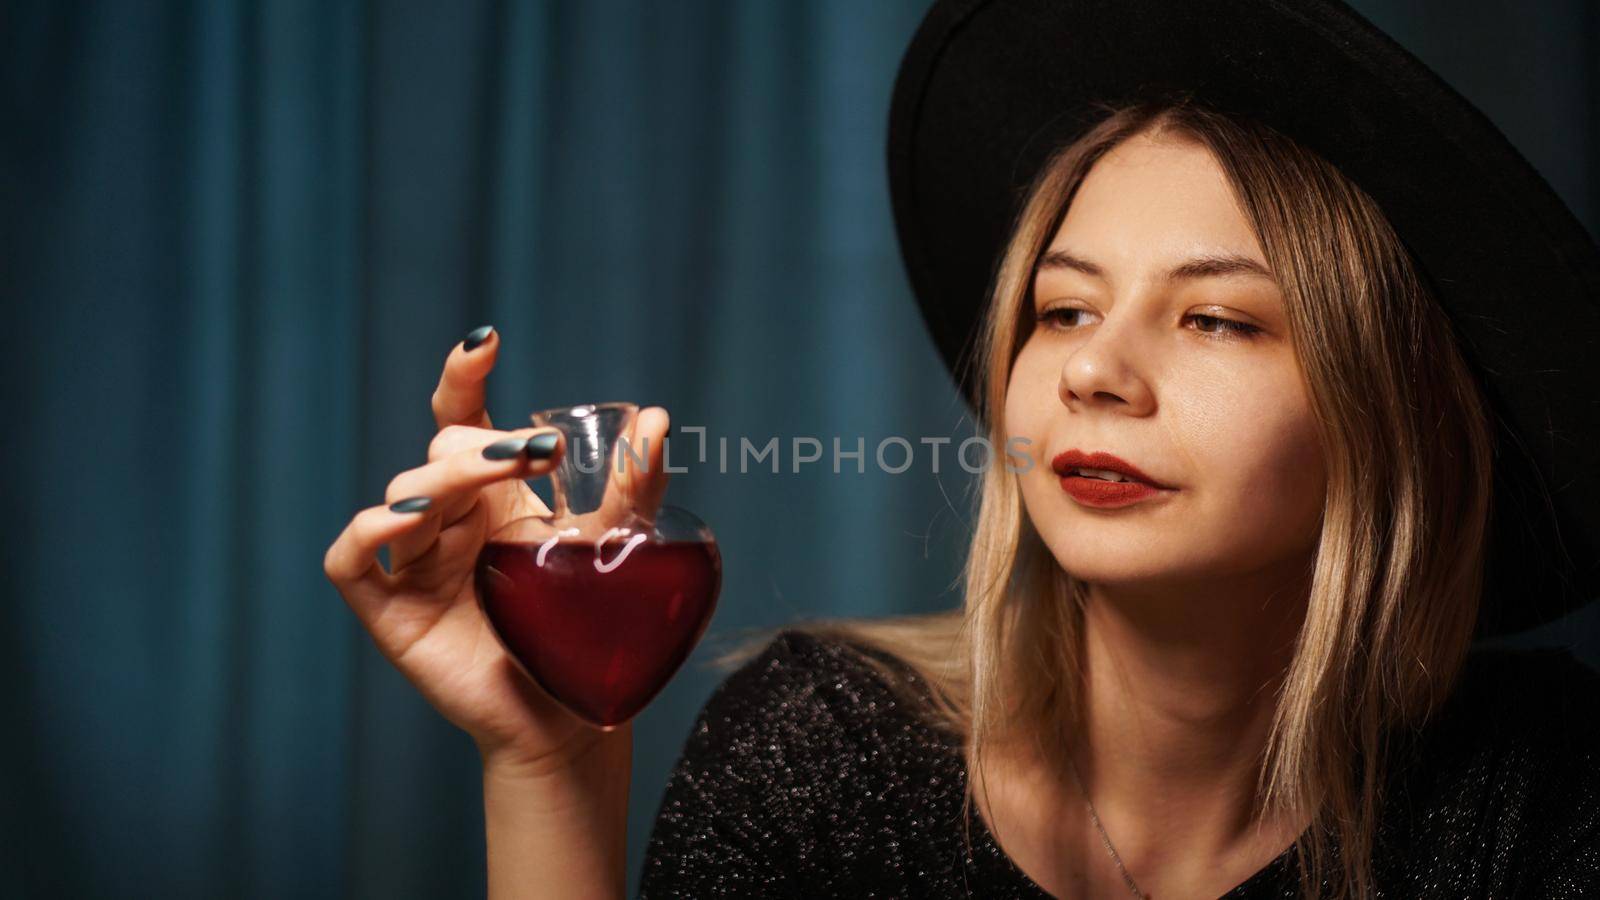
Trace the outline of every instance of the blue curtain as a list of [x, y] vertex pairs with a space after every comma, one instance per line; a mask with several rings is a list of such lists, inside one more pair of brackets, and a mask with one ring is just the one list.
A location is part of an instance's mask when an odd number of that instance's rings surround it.
[[[791, 3], [193, 2], [0, 4], [0, 296], [4, 299], [5, 525], [5, 740], [0, 742], [0, 894], [17, 895], [472, 897], [485, 890], [477, 753], [375, 651], [321, 571], [322, 553], [355, 510], [379, 502], [391, 476], [422, 463], [433, 425], [428, 403], [446, 352], [473, 326], [494, 323], [504, 343], [488, 406], [500, 428], [544, 407], [617, 398], [667, 406], [677, 427], [704, 426], [712, 442], [809, 436], [867, 446], [866, 473], [820, 465], [738, 475], [700, 464], [674, 479], [669, 501], [700, 512], [722, 538], [726, 581], [710, 640], [638, 721], [630, 841], [634, 877], [669, 768], [718, 673], [703, 666], [721, 636], [804, 617], [948, 608], [969, 526], [969, 478], [947, 451], [937, 476], [923, 458], [902, 476], [880, 471], [870, 453], [888, 435], [964, 437], [971, 428], [907, 293], [888, 211], [883, 148], [890, 82], [926, 0]], [[1600, 209], [1600, 22], [1587, 2], [1368, 3], [1358, 5], [1484, 105], [1594, 229]], [[1589, 640], [1598, 630], [1591, 615], [1529, 639]]]

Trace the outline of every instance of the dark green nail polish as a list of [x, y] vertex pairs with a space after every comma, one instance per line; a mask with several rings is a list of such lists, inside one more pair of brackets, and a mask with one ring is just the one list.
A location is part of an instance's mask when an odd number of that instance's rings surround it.
[[504, 460], [514, 458], [522, 454], [527, 442], [527, 438], [511, 437], [493, 443], [485, 447], [482, 452], [484, 458], [492, 460]]
[[390, 505], [390, 510], [397, 513], [409, 513], [426, 511], [431, 505], [431, 498], [423, 496], [405, 499]]
[[526, 445], [526, 455], [533, 460], [544, 460], [550, 458], [554, 453], [559, 442], [559, 434], [555, 432], [547, 432], [528, 439]]
[[489, 325], [484, 325], [468, 333], [463, 342], [463, 347], [465, 351], [470, 351], [485, 342], [493, 331], [493, 326]]

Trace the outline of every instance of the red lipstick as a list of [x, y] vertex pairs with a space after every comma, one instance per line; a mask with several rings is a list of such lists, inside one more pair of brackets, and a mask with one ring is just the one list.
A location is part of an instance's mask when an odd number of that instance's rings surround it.
[[[1126, 506], [1176, 489], [1158, 481], [1134, 465], [1110, 453], [1099, 451], [1092, 453], [1071, 449], [1057, 455], [1052, 461], [1052, 469], [1059, 475], [1062, 488], [1075, 500], [1084, 505], [1099, 508], [1113, 508]], [[1114, 473], [1127, 481], [1107, 480], [1104, 473]], [[1087, 474], [1080, 470], [1100, 470]]]

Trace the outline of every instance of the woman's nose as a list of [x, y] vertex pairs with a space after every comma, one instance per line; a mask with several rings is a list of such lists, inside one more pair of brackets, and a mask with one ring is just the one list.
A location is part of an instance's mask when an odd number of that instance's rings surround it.
[[1153, 395], [1145, 374], [1148, 359], [1142, 352], [1131, 322], [1119, 321], [1111, 314], [1090, 333], [1086, 339], [1069, 353], [1061, 368], [1058, 389], [1061, 402], [1069, 408], [1111, 407], [1133, 415], [1145, 415], [1153, 404]]

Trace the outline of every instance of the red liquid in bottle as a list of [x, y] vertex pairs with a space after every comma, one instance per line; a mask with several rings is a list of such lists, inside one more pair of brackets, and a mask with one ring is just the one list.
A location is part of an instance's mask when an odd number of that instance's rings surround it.
[[713, 614], [721, 578], [721, 560], [715, 542], [640, 542], [630, 548], [620, 539], [601, 544], [597, 569], [596, 545], [592, 542], [520, 543], [490, 541], [480, 555], [476, 576], [480, 604], [510, 655], [552, 696], [577, 715], [600, 727], [610, 727], [629, 720], [647, 705], [679, 669], [703, 635]]

